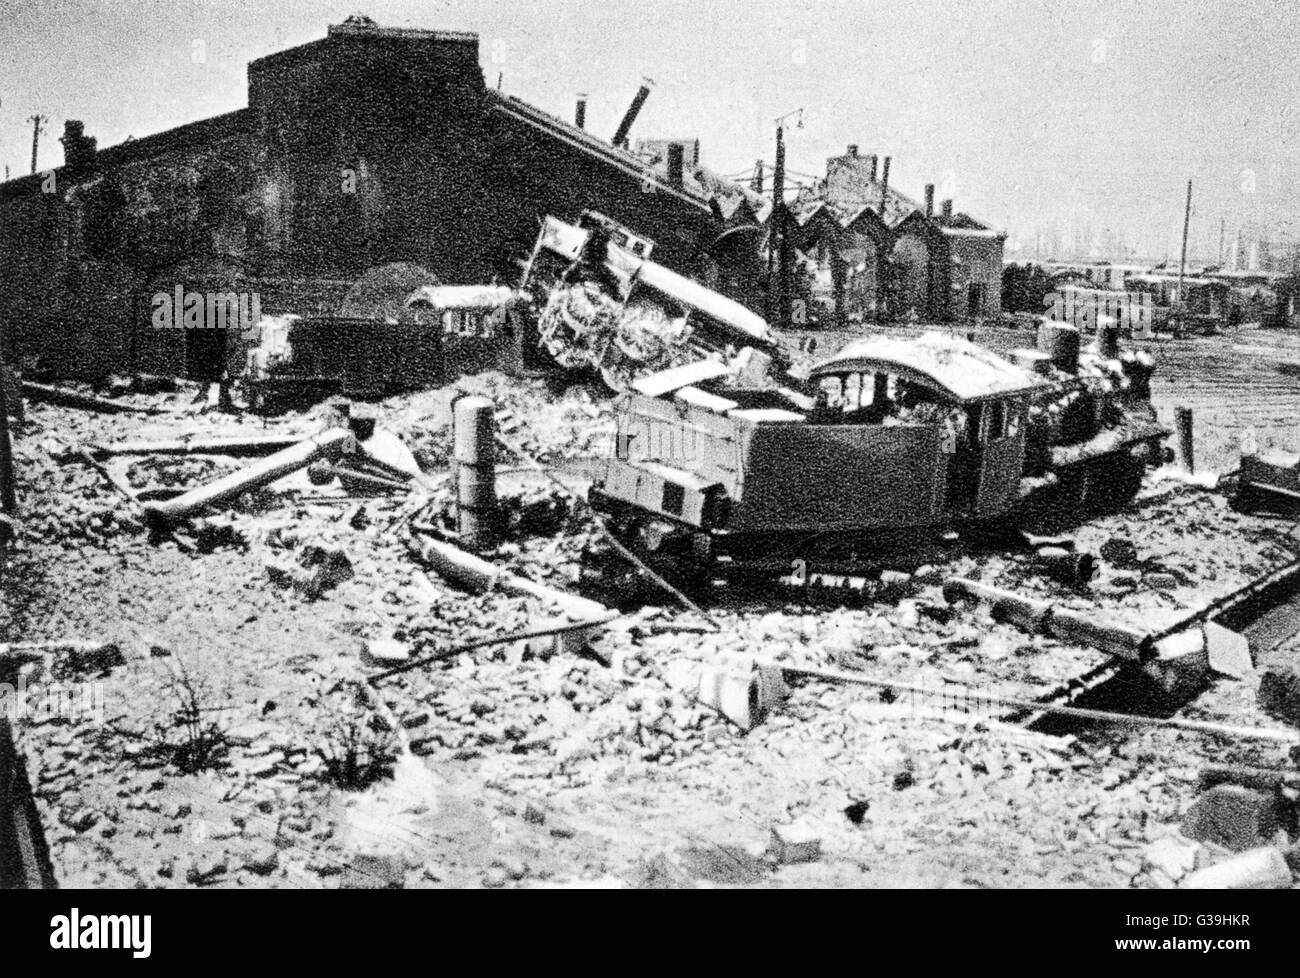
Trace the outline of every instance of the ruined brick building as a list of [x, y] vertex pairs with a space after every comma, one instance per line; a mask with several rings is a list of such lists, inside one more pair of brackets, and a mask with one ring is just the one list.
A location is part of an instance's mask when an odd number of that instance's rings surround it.
[[1001, 281], [1005, 236], [963, 213], [953, 213], [953, 201], [946, 200], [935, 210], [933, 185], [926, 185], [924, 205], [916, 202], [889, 185], [889, 159], [880, 174], [876, 155], [860, 155], [857, 146], [849, 146], [846, 154], [828, 159], [826, 176], [815, 187], [799, 196], [791, 205], [796, 245], [807, 261], [813, 299], [821, 308], [821, 319], [843, 324], [892, 318], [916, 318], [925, 322], [963, 321], [996, 316], [1001, 310]]
[[253, 61], [248, 68], [248, 108], [100, 150], [78, 122], [66, 123], [63, 167], [0, 184], [0, 311], [21, 357], [73, 376], [115, 371], [185, 373], [186, 331], [151, 328], [150, 296], [176, 288], [257, 293], [264, 313], [365, 314], [346, 308], [359, 280], [399, 280], [412, 267], [449, 283], [516, 282], [544, 214], [574, 220], [585, 208], [601, 211], [654, 240], [656, 260], [707, 279], [761, 309], [760, 238], [752, 211], [734, 189], [674, 156], [657, 169], [624, 148], [484, 85], [475, 34], [379, 28], [364, 19], [329, 28], [326, 38]]

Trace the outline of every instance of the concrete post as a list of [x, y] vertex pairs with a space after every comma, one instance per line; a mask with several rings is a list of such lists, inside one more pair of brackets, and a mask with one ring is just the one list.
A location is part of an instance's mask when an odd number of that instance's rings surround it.
[[1193, 414], [1192, 409], [1180, 406], [1175, 408], [1175, 415], [1179, 460], [1188, 473], [1194, 473], [1193, 422]]
[[494, 403], [483, 397], [465, 397], [456, 401], [454, 407], [453, 437], [454, 443], [453, 456], [457, 472], [457, 497], [458, 529], [462, 543], [471, 548], [483, 548], [491, 545], [495, 536], [496, 523]]

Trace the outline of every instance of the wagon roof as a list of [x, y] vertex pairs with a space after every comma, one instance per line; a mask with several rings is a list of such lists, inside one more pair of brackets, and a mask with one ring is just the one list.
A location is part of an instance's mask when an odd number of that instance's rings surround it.
[[419, 288], [406, 297], [404, 304], [409, 307], [418, 302], [423, 302], [439, 309], [495, 309], [510, 301], [516, 294], [511, 288], [502, 286], [467, 285], [434, 286], [425, 285]]
[[1042, 385], [1041, 379], [987, 349], [961, 338], [931, 331], [916, 339], [885, 336], [874, 336], [852, 342], [833, 356], [815, 366], [810, 373], [811, 378], [844, 373], [871, 372], [890, 373], [939, 392], [959, 401], [979, 400], [1032, 389]]

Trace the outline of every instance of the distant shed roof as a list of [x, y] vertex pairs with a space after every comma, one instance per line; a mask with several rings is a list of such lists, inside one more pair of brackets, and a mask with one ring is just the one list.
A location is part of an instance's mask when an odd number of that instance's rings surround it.
[[985, 348], [964, 339], [930, 331], [916, 340], [886, 336], [873, 336], [850, 343], [835, 355], [815, 366], [810, 373], [811, 378], [850, 372], [887, 372], [937, 391], [959, 401], [974, 401], [1038, 387], [1043, 381]]

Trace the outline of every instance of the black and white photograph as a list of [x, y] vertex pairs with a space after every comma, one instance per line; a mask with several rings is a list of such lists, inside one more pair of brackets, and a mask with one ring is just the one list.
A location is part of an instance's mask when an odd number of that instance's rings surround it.
[[[112, 918], [113, 892], [227, 890], [1106, 890], [1115, 912], [1086, 928], [1112, 958], [1149, 949], [1234, 954], [1266, 943], [1235, 892], [1300, 886], [1300, 132], [1300, 6], [1276, 0], [970, 0], [367, 0], [5, 0], [0, 28], [0, 884], [66, 892], [27, 940], [46, 948], [150, 956], [149, 916]], [[397, 894], [382, 905], [421, 914], [421, 896]]]

